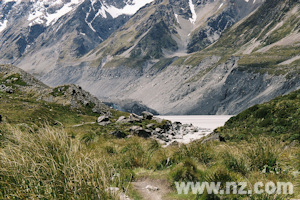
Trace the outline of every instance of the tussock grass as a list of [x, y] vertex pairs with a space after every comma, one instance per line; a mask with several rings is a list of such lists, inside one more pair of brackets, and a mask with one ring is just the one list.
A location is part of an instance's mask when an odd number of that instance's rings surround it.
[[114, 195], [105, 189], [110, 186], [111, 182], [112, 171], [108, 169], [107, 164], [100, 158], [95, 158], [92, 154], [84, 153], [85, 151], [78, 141], [71, 139], [66, 132], [61, 129], [55, 129], [47, 127], [38, 130], [38, 132], [28, 131], [21, 131], [20, 129], [9, 127], [10, 133], [7, 137], [4, 146], [0, 153], [0, 198], [3, 199], [115, 199]]
[[258, 138], [260, 139], [255, 139], [255, 140], [250, 148], [248, 148], [248, 153], [246, 153], [246, 154], [250, 161], [250, 168], [253, 170], [266, 170], [266, 172], [274, 171], [275, 172], [277, 170], [279, 158], [281, 153], [284, 151], [282, 143], [281, 143], [274, 139], [268, 138]]

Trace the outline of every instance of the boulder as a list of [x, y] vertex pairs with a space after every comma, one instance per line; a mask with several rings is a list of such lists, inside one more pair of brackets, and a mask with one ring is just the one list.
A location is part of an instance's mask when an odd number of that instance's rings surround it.
[[114, 131], [110, 133], [112, 135], [118, 138], [125, 138], [127, 136], [124, 132], [118, 131]]
[[111, 123], [110, 121], [110, 117], [107, 115], [103, 115], [101, 116], [97, 119], [97, 123], [102, 126], [105, 126]]
[[163, 123], [163, 119], [157, 117], [153, 117], [153, 121], [154, 120], [158, 123]]
[[146, 119], [151, 120], [154, 116], [152, 113], [145, 111], [141, 113], [143, 114], [142, 115], [144, 119]]
[[142, 129], [144, 128], [137, 126], [134, 126], [130, 127], [129, 131], [134, 135], [136, 135], [140, 137], [147, 138], [148, 138], [152, 135], [150, 130], [146, 129]]
[[131, 113], [132, 116], [141, 120], [143, 119], [143, 117], [136, 114], [135, 113]]
[[109, 121], [105, 122], [97, 123], [101, 126], [106, 126], [112, 123]]
[[221, 134], [215, 133], [214, 132], [210, 134], [200, 143], [204, 144], [202, 143], [206, 143], [210, 141], [216, 141], [225, 142], [225, 138], [220, 135]]
[[131, 122], [140, 122], [143, 120], [140, 118], [141, 117], [135, 114], [130, 114], [129, 119]]
[[125, 116], [120, 116], [116, 122], [117, 123], [126, 123], [129, 121], [127, 121]]
[[126, 123], [141, 122], [142, 120], [136, 116], [139, 116], [137, 115], [130, 114], [129, 118], [128, 119], [124, 116], [120, 116], [118, 120], [117, 119], [116, 123]]
[[146, 127], [149, 129], [154, 129], [155, 125], [156, 124], [150, 123], [152, 124], [148, 124]]
[[157, 133], [162, 133], [164, 131], [160, 128], [156, 128], [155, 131]]

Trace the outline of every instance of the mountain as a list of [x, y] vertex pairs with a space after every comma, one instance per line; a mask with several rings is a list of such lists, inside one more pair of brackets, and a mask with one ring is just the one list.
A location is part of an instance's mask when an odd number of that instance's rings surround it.
[[56, 1], [52, 0], [40, 1], [38, 0], [24, 1], [5, 0], [0, 2], [0, 11], [1, 15], [0, 20], [0, 59], [2, 63], [11, 63], [16, 64], [24, 69], [37, 73], [49, 71], [56, 65], [71, 62], [90, 51], [107, 38], [116, 30], [124, 24], [138, 9], [150, 1], [148, 0], [143, 1], [131, 0], [115, 0], [106, 2], [101, 0], [64, 0]]
[[[85, 4], [89, 5], [88, 0], [81, 4], [76, 9], [57, 21], [53, 26], [51, 34], [42, 33], [50, 37], [49, 46], [43, 44], [42, 36], [38, 36], [40, 48], [33, 47], [32, 52], [25, 53], [16, 63], [20, 67], [34, 74], [49, 85], [54, 86], [69, 83], [75, 83], [107, 102], [118, 107], [116, 99], [126, 101], [130, 99], [145, 105], [162, 114], [236, 114], [253, 105], [267, 101], [279, 95], [288, 93], [300, 87], [299, 74], [299, 0], [248, 0], [197, 0], [157, 0], [145, 5], [102, 41], [86, 45], [85, 50], [78, 54], [70, 46], [73, 36], [69, 36], [56, 42], [51, 41], [53, 34], [58, 28], [71, 30], [74, 26], [67, 23], [68, 16], [75, 16], [76, 12]], [[60, 56], [56, 56], [51, 49], [51, 44], [56, 50], [58, 45], [62, 46]], [[48, 52], [47, 56], [42, 56], [43, 52]], [[93, 37], [88, 37], [92, 43]]]

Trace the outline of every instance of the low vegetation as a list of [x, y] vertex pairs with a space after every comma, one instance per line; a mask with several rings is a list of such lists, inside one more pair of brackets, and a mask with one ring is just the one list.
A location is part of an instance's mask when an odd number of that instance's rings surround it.
[[254, 137], [263, 136], [270, 136], [278, 139], [284, 141], [300, 141], [300, 126], [299, 122], [300, 116], [300, 89], [287, 95], [278, 97], [271, 101], [260, 105], [256, 105], [248, 109], [226, 122], [225, 126], [217, 129], [216, 131], [226, 138], [224, 139], [235, 141], [245, 140], [249, 140]]

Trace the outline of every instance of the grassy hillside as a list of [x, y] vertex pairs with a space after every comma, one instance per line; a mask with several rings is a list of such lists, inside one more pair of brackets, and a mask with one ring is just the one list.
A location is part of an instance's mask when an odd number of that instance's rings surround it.
[[256, 105], [248, 109], [236, 116], [227, 121], [224, 127], [218, 128], [216, 131], [226, 138], [228, 140], [240, 141], [241, 140], [248, 140], [254, 137], [263, 136], [269, 136], [285, 141], [291, 141], [295, 140], [299, 141], [300, 139], [300, 89], [287, 95], [279, 97], [269, 102], [260, 105]]

